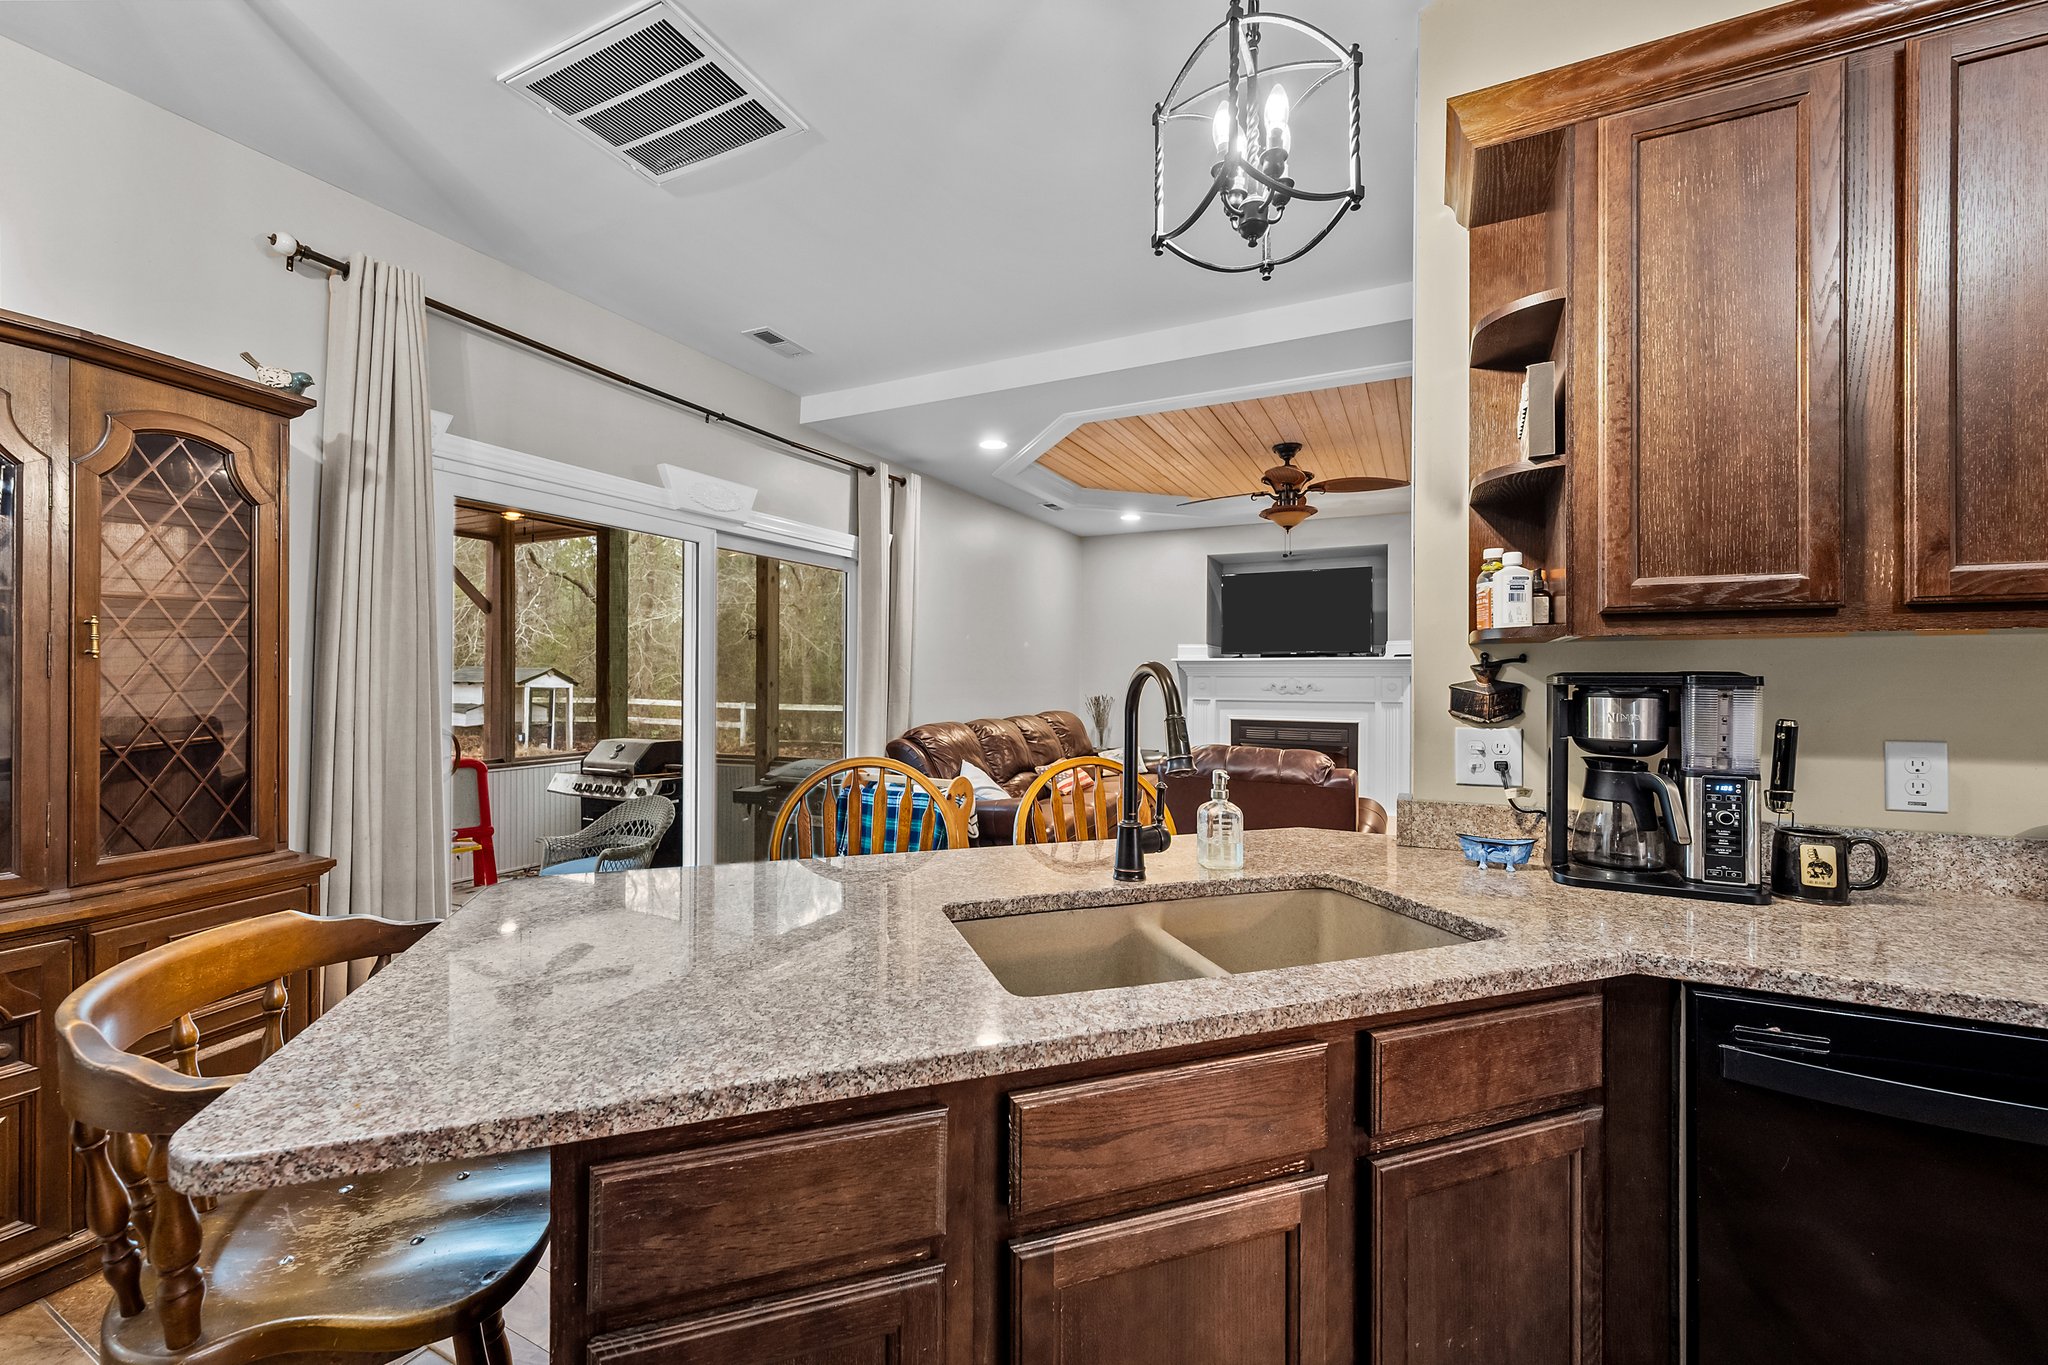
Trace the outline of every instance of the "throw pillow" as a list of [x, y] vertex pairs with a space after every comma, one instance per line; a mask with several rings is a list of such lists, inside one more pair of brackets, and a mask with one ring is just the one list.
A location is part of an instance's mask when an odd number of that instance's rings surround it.
[[967, 777], [972, 785], [977, 800], [1006, 798], [1009, 794], [999, 781], [983, 769], [969, 762], [962, 762], [960, 775]]

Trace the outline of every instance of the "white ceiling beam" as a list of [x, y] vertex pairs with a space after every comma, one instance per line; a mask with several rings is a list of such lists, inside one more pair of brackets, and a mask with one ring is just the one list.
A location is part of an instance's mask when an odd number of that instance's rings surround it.
[[801, 398], [800, 421], [808, 425], [1189, 359], [1413, 319], [1412, 287], [1403, 283], [1241, 313], [1083, 344], [856, 387], [812, 394]]

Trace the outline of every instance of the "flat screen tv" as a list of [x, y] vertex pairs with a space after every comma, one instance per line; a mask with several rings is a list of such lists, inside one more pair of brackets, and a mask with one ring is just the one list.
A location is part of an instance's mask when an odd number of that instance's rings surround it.
[[1224, 574], [1220, 579], [1220, 652], [1227, 655], [1364, 655], [1375, 648], [1373, 568], [1366, 566]]

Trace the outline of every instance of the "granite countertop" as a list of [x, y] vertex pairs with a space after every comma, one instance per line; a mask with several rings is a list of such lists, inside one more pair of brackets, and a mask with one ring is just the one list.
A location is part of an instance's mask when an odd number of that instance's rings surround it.
[[[1763, 908], [1559, 887], [1540, 869], [1479, 871], [1445, 851], [1399, 847], [1383, 836], [1292, 830], [1254, 832], [1241, 878], [1203, 873], [1187, 836], [1150, 860], [1148, 883], [1113, 886], [1107, 844], [978, 850], [510, 881], [482, 894], [176, 1134], [169, 1150], [173, 1183], [193, 1193], [220, 1194], [565, 1142], [1639, 973], [2048, 1028], [2048, 903], [1945, 892], [1867, 892], [1845, 909], [1779, 903]], [[1359, 960], [1064, 996], [1019, 998], [1002, 989], [948, 919], [1205, 893], [1320, 886], [1341, 889], [1478, 938], [1463, 944]]]

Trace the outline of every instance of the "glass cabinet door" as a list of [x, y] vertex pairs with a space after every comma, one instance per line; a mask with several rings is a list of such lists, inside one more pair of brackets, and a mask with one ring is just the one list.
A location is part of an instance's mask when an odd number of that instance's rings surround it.
[[39, 428], [48, 417], [30, 397], [38, 382], [37, 367], [47, 376], [49, 362], [17, 348], [0, 345], [0, 900], [48, 890], [52, 812], [48, 803], [53, 737], [62, 732], [63, 710], [48, 652], [50, 458], [17, 424], [17, 418]]
[[253, 458], [226, 432], [124, 425], [122, 414], [112, 414], [105, 442], [77, 471], [74, 482], [77, 534], [72, 555], [82, 638], [74, 681], [79, 720], [72, 837], [75, 880], [176, 867], [269, 846], [274, 832], [261, 827], [274, 781], [275, 720], [263, 714], [260, 658], [277, 654], [273, 609], [262, 590], [274, 505], [238, 478], [237, 462]]
[[0, 450], [0, 858], [6, 859], [5, 871], [13, 872], [20, 813], [17, 802], [16, 775], [18, 765], [22, 647], [20, 612], [23, 593], [20, 501], [22, 489], [21, 467], [12, 456]]

